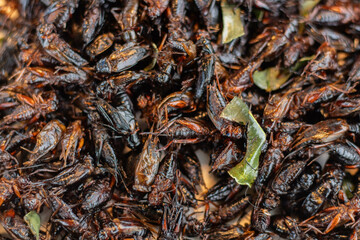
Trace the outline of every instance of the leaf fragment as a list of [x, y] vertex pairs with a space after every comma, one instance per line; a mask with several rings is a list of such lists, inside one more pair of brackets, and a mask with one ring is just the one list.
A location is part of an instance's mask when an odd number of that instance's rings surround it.
[[38, 240], [40, 239], [39, 234], [40, 230], [41, 222], [40, 216], [34, 211], [31, 211], [25, 215], [24, 218], [25, 222], [27, 223], [30, 229], [30, 230], [36, 238]]
[[315, 55], [310, 56], [304, 57], [298, 60], [295, 65], [291, 67], [291, 71], [297, 71], [301, 68], [305, 66], [307, 62], [315, 58]]
[[0, 46], [1, 48], [5, 40], [5, 36], [6, 36], [5, 32], [1, 31], [0, 32]]
[[235, 6], [237, 5], [228, 4], [227, 0], [222, 0], [221, 3], [222, 15], [223, 23], [222, 38], [222, 42], [223, 44], [228, 43], [235, 39], [244, 35], [245, 34], [243, 25], [241, 19], [241, 11], [240, 9]]
[[299, 4], [300, 10], [300, 15], [304, 16], [304, 17], [308, 15], [311, 10], [321, 1], [319, 0], [301, 0]]
[[246, 153], [244, 158], [241, 162], [227, 172], [237, 181], [238, 184], [243, 185], [247, 185], [251, 187], [258, 174], [259, 157], [261, 152], [261, 149], [266, 140], [266, 136], [264, 132], [250, 111], [247, 105], [238, 97], [234, 97], [231, 102], [227, 105], [221, 114], [221, 117], [247, 126], [247, 146]]
[[353, 182], [352, 175], [347, 172], [343, 181], [342, 188], [342, 190], [345, 194], [348, 199], [351, 199], [354, 195], [353, 193], [355, 189], [355, 184]]
[[253, 80], [255, 84], [256, 85], [260, 88], [269, 92], [279, 89], [289, 78], [291, 74], [288, 70], [281, 70], [277, 67], [271, 67], [261, 71], [255, 71], [253, 74]]
[[153, 48], [153, 57], [151, 61], [144, 69], [144, 71], [149, 71], [153, 69], [155, 67], [157, 60], [159, 52], [159, 51], [155, 43], [151, 43], [151, 44]]

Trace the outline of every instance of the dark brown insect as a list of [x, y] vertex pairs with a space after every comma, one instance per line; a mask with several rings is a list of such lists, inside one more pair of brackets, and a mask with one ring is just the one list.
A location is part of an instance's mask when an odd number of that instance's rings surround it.
[[62, 39], [56, 31], [54, 24], [45, 23], [38, 26], [37, 31], [38, 38], [42, 46], [47, 53], [54, 58], [65, 65], [70, 64], [80, 67], [89, 63], [72, 49], [70, 45]]
[[165, 156], [163, 161], [159, 168], [159, 170], [155, 178], [154, 183], [152, 187], [152, 190], [148, 197], [150, 206], [151, 205], [159, 205], [162, 203], [166, 193], [168, 191], [173, 187], [176, 175], [176, 173], [177, 165], [176, 167], [177, 153], [172, 151], [169, 155]]
[[240, 214], [241, 214], [244, 209], [246, 208], [249, 203], [249, 199], [251, 199], [247, 196], [245, 197], [240, 199], [231, 204], [223, 206], [220, 206], [218, 210], [210, 213], [208, 219], [206, 219], [206, 221], [209, 226], [213, 225], [217, 225], [234, 218]]
[[129, 43], [128, 45], [122, 46], [112, 53], [109, 57], [99, 60], [96, 66], [96, 71], [103, 73], [114, 73], [121, 72], [130, 68], [149, 55], [149, 48], [146, 46], [133, 46], [133, 43]]
[[141, 153], [138, 158], [136, 167], [135, 172], [135, 182], [133, 186], [134, 189], [141, 192], [149, 192], [151, 189], [151, 185], [155, 179], [161, 161], [160, 154], [158, 150], [158, 146], [159, 140], [156, 136], [149, 135], [145, 143]]
[[58, 108], [58, 100], [56, 94], [51, 93], [48, 99], [44, 100], [41, 95], [30, 97], [23, 95], [17, 95], [17, 96], [23, 104], [16, 107], [11, 113], [12, 114], [7, 115], [1, 120], [0, 125], [5, 126], [3, 125], [8, 125], [18, 121], [30, 120], [30, 124], [40, 118], [40, 116], [49, 113], [56, 111]]
[[323, 205], [327, 200], [331, 194], [337, 194], [343, 181], [344, 173], [340, 168], [332, 167], [334, 168], [329, 169], [327, 173], [325, 173], [321, 179], [319, 184], [314, 188], [312, 192], [309, 193], [305, 199], [302, 204], [302, 210], [306, 215], [311, 216], [318, 212]]

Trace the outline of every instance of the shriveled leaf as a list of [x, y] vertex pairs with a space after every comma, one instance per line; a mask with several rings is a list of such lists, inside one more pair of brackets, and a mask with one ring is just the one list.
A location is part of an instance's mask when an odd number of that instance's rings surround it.
[[264, 11], [259, 9], [254, 9], [254, 13], [256, 18], [258, 21], [262, 21], [264, 16]]
[[296, 71], [300, 69], [300, 68], [305, 66], [308, 61], [312, 60], [315, 56], [316, 55], [311, 55], [313, 56], [302, 57], [304, 58], [299, 59], [297, 63], [291, 68], [292, 71]]
[[312, 9], [321, 1], [319, 0], [301, 0], [299, 6], [300, 4], [300, 15], [305, 16], [307, 16]]
[[255, 84], [256, 85], [260, 88], [265, 90], [269, 92], [272, 91], [279, 89], [281, 86], [283, 84], [288, 80], [291, 74], [289, 71], [285, 70], [281, 71], [278, 67], [272, 67], [261, 71], [255, 71], [253, 74], [253, 80]]
[[25, 221], [28, 225], [31, 231], [36, 238], [38, 240], [39, 240], [39, 233], [41, 224], [41, 220], [39, 215], [34, 211], [31, 211], [25, 215], [24, 218]]
[[234, 5], [228, 4], [227, 0], [222, 0], [221, 2], [222, 16], [223, 20], [222, 41], [223, 45], [225, 43], [231, 42], [234, 38], [235, 39], [244, 35], [244, 28], [241, 19], [241, 12], [239, 8], [236, 8], [236, 5]]
[[240, 98], [234, 97], [231, 102], [227, 105], [220, 116], [231, 121], [234, 121], [247, 126], [247, 146], [246, 153], [244, 158], [241, 162], [227, 172], [240, 184], [245, 185], [252, 186], [252, 184], [256, 178], [258, 172], [259, 158], [261, 151], [261, 149], [266, 140], [266, 136], [264, 132], [261, 127], [253, 116], [248, 107]]
[[0, 31], [0, 48], [2, 46], [5, 39], [6, 34], [2, 31]]
[[313, 56], [307, 56], [300, 59], [299, 58], [299, 62], [306, 62], [311, 60], [315, 58], [315, 55], [311, 55]]
[[353, 193], [355, 189], [355, 184], [353, 182], [352, 176], [348, 173], [346, 173], [346, 175], [343, 181], [342, 185], [342, 189], [344, 193], [345, 193], [347, 198], [350, 199], [354, 196]]
[[151, 44], [153, 48], [153, 55], [154, 55], [151, 61], [144, 69], [144, 71], [149, 71], [153, 69], [155, 67], [158, 56], [159, 51], [155, 43], [151, 43]]

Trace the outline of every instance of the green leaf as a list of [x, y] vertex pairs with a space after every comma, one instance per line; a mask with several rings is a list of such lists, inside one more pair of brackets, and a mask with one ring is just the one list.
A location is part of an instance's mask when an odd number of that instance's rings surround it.
[[353, 193], [356, 187], [354, 183], [353, 182], [352, 176], [348, 173], [347, 172], [343, 181], [342, 188], [343, 191], [346, 195], [348, 199], [350, 199], [354, 196]]
[[247, 105], [240, 98], [236, 97], [226, 106], [221, 114], [221, 117], [229, 120], [232, 121], [245, 125], [249, 122], [249, 113], [250, 113]]
[[244, 158], [241, 162], [227, 172], [237, 181], [238, 184], [252, 186], [252, 184], [256, 178], [258, 172], [259, 158], [261, 151], [261, 149], [266, 140], [266, 136], [264, 132], [250, 111], [247, 105], [238, 97], [234, 97], [231, 102], [227, 105], [221, 114], [221, 117], [247, 126], [247, 146], [246, 153]]
[[36, 239], [39, 240], [39, 234], [40, 230], [41, 222], [40, 216], [34, 211], [31, 211], [25, 215], [24, 218], [25, 221], [28, 225], [30, 229], [34, 236], [36, 236]]
[[300, 68], [305, 66], [308, 61], [312, 60], [315, 56], [316, 55], [311, 55], [313, 56], [302, 57], [304, 58], [299, 59], [297, 63], [293, 66], [291, 68], [292, 71], [298, 71]]
[[5, 33], [1, 31], [0, 32], [0, 46], [1, 48], [5, 39]]
[[258, 21], [262, 21], [262, 20], [264, 16], [264, 11], [259, 9], [254, 9], [254, 13], [256, 18]]
[[315, 58], [315, 55], [311, 55], [313, 56], [301, 57], [303, 58], [299, 59], [299, 62], [306, 62], [311, 60]]
[[222, 41], [223, 44], [231, 42], [232, 40], [242, 36], [245, 32], [244, 33], [244, 28], [241, 19], [241, 10], [234, 5], [229, 4], [228, 5], [227, 0], [222, 0], [221, 2], [222, 16], [223, 20]]
[[148, 71], [152, 70], [155, 66], [157, 61], [159, 51], [155, 43], [151, 43], [152, 46], [154, 50], [153, 53], [154, 56], [149, 64], [150, 65], [147, 65], [144, 69], [144, 71]]
[[256, 85], [260, 88], [265, 90], [269, 92], [272, 91], [279, 89], [281, 86], [283, 84], [288, 80], [291, 74], [289, 71], [285, 70], [281, 71], [278, 67], [272, 67], [266, 69], [262, 71], [255, 71], [253, 74], [253, 80], [255, 84]]
[[319, 0], [301, 0], [300, 3], [300, 15], [305, 16], [307, 16], [312, 9], [321, 1]]

